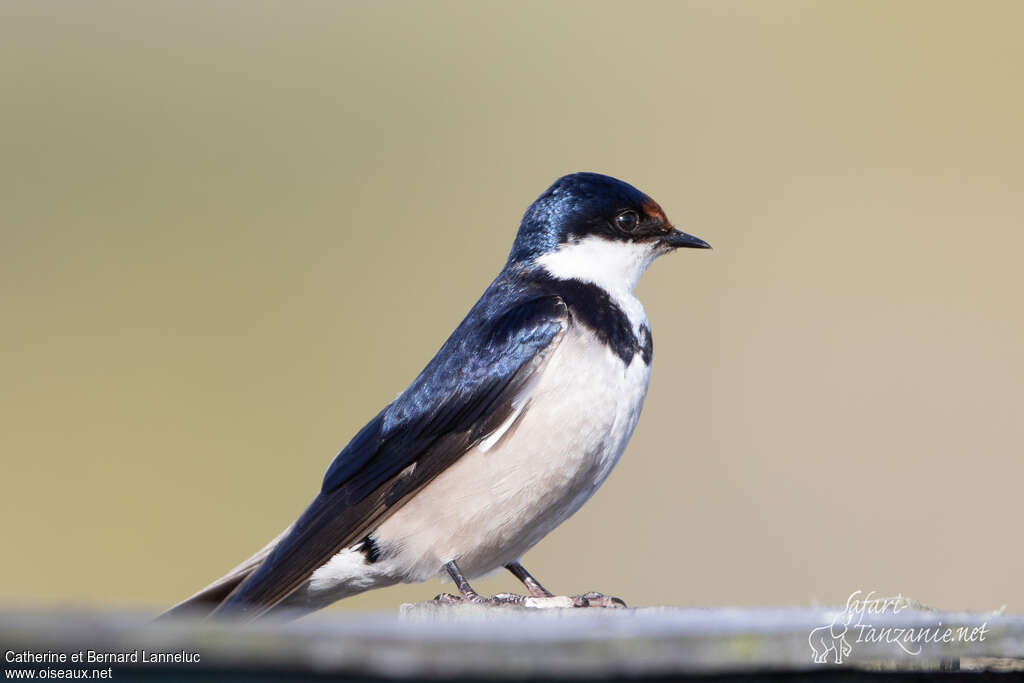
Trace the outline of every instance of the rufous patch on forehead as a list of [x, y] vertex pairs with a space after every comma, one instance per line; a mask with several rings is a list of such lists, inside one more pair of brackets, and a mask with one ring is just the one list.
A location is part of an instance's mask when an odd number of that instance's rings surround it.
[[660, 222], [669, 227], [670, 223], [664, 212], [656, 201], [648, 197], [642, 205], [643, 211], [647, 216]]

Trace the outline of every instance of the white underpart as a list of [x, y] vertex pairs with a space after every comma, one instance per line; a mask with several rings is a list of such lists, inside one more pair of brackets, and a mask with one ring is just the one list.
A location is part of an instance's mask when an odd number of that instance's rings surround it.
[[[315, 608], [367, 589], [402, 582], [422, 581], [442, 573], [444, 564], [453, 559], [467, 578], [480, 576], [516, 560], [583, 505], [609, 475], [622, 454], [637, 423], [649, 383], [650, 367], [637, 355], [627, 364], [582, 324], [572, 325], [545, 365], [515, 400], [516, 410], [507, 421], [404, 504], [371, 535], [383, 555], [371, 565], [360, 550], [345, 549], [316, 571], [308, 582], [287, 600], [288, 605]], [[627, 314], [636, 330], [648, 322], [644, 309], [631, 290], [657, 253], [647, 247], [588, 238], [539, 260], [555, 278], [577, 278], [603, 287]]]

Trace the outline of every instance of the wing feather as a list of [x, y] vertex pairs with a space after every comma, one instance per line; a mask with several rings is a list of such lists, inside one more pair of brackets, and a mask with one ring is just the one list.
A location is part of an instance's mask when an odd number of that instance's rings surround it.
[[406, 500], [483, 439], [509, 420], [523, 401], [523, 389], [542, 368], [571, 322], [568, 308], [558, 296], [542, 296], [488, 315], [486, 309], [495, 305], [485, 296], [415, 381], [400, 397], [372, 419], [337, 456], [325, 474], [321, 491], [282, 540], [238, 584], [215, 611], [252, 619], [264, 614], [302, 585], [317, 568], [345, 547], [353, 545], [403, 505]]

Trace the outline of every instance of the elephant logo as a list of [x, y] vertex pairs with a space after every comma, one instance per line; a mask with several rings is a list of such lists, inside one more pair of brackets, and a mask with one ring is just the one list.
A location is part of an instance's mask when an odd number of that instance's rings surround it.
[[818, 663], [827, 663], [831, 653], [834, 664], [842, 664], [847, 657], [852, 653], [852, 647], [847, 639], [847, 635], [854, 620], [855, 612], [848, 609], [836, 614], [830, 625], [823, 626], [813, 629], [809, 635], [808, 640], [812, 652], [813, 662]]

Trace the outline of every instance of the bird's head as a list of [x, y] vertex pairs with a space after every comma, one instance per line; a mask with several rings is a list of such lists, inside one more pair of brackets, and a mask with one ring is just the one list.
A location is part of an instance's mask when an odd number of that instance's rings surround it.
[[577, 173], [561, 177], [526, 210], [509, 259], [509, 265], [536, 264], [558, 279], [577, 279], [601, 285], [608, 289], [634, 288], [644, 271], [655, 258], [678, 248], [711, 248], [703, 240], [675, 229], [655, 201], [629, 184], [608, 176], [594, 173]]

